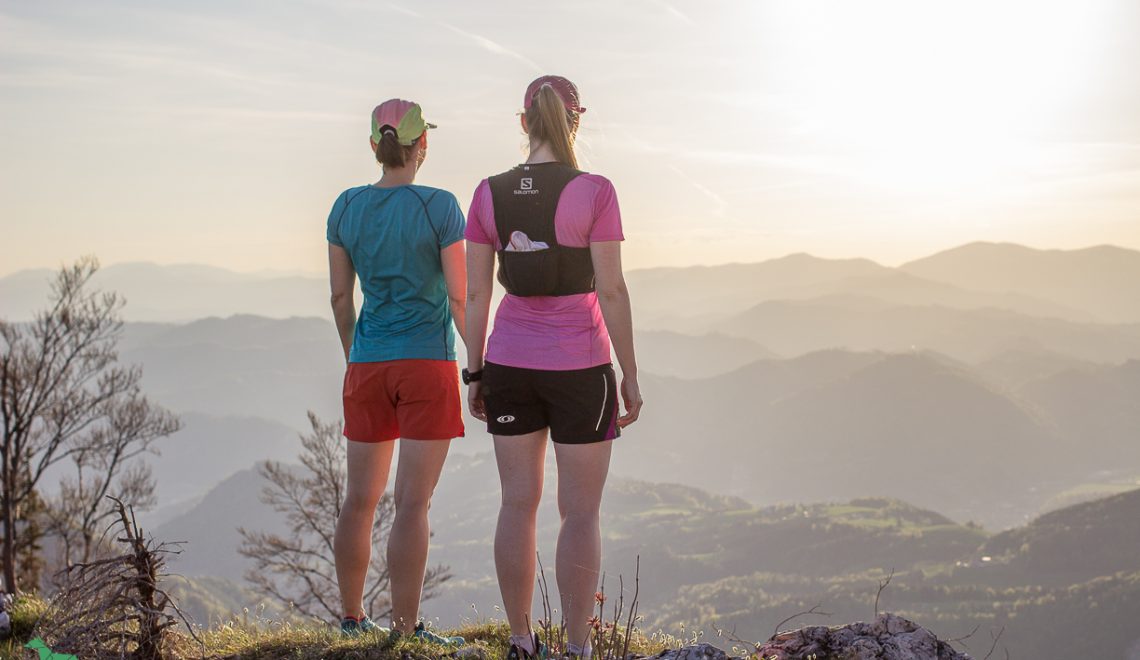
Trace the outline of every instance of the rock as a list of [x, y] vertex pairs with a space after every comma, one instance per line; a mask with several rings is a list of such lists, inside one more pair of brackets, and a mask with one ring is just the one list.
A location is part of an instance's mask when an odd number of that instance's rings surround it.
[[727, 660], [728, 657], [726, 652], [708, 643], [702, 643], [695, 645], [689, 646], [678, 649], [671, 649], [664, 651], [651, 658], [662, 660]]
[[8, 611], [13, 603], [13, 597], [8, 594], [0, 594], [0, 638], [6, 637], [11, 631], [11, 619]]
[[858, 623], [835, 627], [814, 626], [775, 635], [757, 650], [757, 656], [770, 660], [808, 660], [814, 656], [819, 659], [834, 658], [845, 660], [971, 660], [968, 655], [958, 652], [924, 628], [905, 618], [889, 613], [882, 613], [871, 623]]
[[[971, 660], [970, 656], [956, 651], [947, 643], [939, 640], [932, 632], [903, 617], [883, 612], [871, 623], [861, 622], [834, 627], [812, 626], [776, 634], [748, 657], [760, 660]], [[725, 651], [706, 643], [665, 651], [644, 660], [729, 660]]]

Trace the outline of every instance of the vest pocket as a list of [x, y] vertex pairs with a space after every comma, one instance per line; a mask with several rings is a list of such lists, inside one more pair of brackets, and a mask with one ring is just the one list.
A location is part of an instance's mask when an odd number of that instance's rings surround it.
[[527, 252], [500, 251], [500, 280], [506, 289], [514, 295], [526, 297], [533, 296], [546, 296], [554, 294], [558, 290], [559, 276], [559, 255], [557, 249], [543, 249], [543, 250]]

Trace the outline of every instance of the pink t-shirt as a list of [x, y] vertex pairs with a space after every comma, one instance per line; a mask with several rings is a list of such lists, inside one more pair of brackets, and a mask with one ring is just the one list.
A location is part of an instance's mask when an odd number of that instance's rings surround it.
[[[547, 370], [571, 370], [588, 368], [611, 362], [610, 343], [596, 292], [564, 296], [519, 297], [507, 293], [496, 312], [493, 329], [488, 339], [485, 358], [489, 362], [514, 367]], [[585, 173], [568, 182], [560, 195], [555, 215], [555, 229], [559, 244], [571, 247], [588, 247], [592, 242], [619, 241], [624, 239], [616, 193], [611, 182], [603, 176]], [[490, 245], [501, 250], [496, 230], [492, 196], [488, 180], [483, 180], [475, 191], [468, 216], [465, 237], [469, 241]]]

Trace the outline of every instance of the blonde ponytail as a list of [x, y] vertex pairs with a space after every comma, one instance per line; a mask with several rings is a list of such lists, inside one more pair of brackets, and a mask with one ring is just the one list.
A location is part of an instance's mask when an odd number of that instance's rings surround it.
[[547, 84], [540, 87], [526, 113], [527, 129], [532, 144], [547, 143], [557, 159], [562, 164], [578, 169], [578, 164], [574, 148], [579, 119], [578, 113], [567, 110], [562, 100], [552, 86]]

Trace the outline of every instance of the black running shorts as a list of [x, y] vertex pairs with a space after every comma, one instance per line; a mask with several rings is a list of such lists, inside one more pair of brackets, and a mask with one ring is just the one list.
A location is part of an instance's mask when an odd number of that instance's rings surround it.
[[549, 427], [552, 441], [559, 443], [585, 444], [611, 440], [621, 435], [616, 423], [619, 414], [616, 377], [612, 363], [579, 370], [559, 371], [529, 369], [505, 366], [487, 362], [485, 366], [481, 388], [483, 393], [488, 421], [488, 432], [494, 435], [513, 436], [531, 433]]

